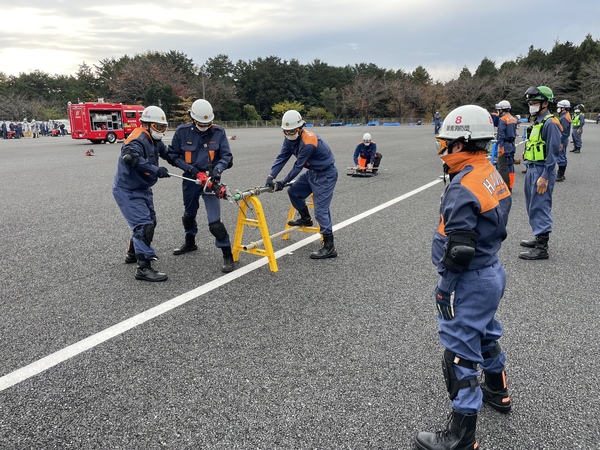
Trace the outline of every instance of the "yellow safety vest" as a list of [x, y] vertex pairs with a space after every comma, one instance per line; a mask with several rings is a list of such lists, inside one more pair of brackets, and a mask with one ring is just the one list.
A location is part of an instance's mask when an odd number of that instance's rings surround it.
[[551, 114], [547, 114], [545, 118], [540, 122], [532, 126], [528, 139], [525, 145], [526, 147], [524, 154], [524, 159], [530, 161], [546, 161], [546, 144], [541, 135], [542, 127], [547, 120], [553, 116]]
[[572, 121], [572, 126], [575, 127], [580, 127], [581, 125], [581, 114], [575, 114]]

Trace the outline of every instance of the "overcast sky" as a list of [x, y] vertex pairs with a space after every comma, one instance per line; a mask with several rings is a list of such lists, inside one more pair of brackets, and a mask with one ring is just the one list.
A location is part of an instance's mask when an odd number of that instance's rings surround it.
[[198, 65], [219, 54], [226, 54], [234, 63], [240, 60], [248, 61], [275, 55], [285, 60], [296, 59], [304, 65], [318, 59], [334, 67], [370, 62], [382, 68], [412, 72], [419, 64], [426, 68], [434, 80], [446, 81], [457, 77], [464, 65], [474, 72], [484, 56], [496, 62], [497, 68], [504, 62], [526, 54], [530, 45], [550, 52], [555, 41], [580, 44], [587, 34], [600, 40], [600, 0], [526, 2], [513, 0], [495, 1], [471, 0], [224, 0], [209, 2], [196, 0], [126, 1], [103, 0], [95, 2], [87, 0], [25, 0], [0, 7], [0, 72], [13, 76], [38, 70], [51, 74], [74, 75], [83, 61], [91, 66], [103, 59], [144, 53], [148, 50], [166, 52], [172, 50], [184, 53]]

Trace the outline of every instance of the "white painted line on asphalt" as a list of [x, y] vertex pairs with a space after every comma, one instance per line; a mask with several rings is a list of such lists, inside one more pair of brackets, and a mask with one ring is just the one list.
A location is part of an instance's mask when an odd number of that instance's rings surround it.
[[[181, 295], [86, 338], [23, 367], [5, 375], [0, 378], [0, 392], [30, 378], [115, 337], [122, 334], [131, 329], [178, 307], [238, 278], [243, 276], [267, 264], [269, 259], [264, 257], [252, 263], [239, 268], [210, 282], [196, 288]], [[443, 181], [439, 179], [353, 217], [334, 226], [334, 232], [393, 205], [431, 187]], [[313, 234], [274, 253], [277, 259], [321, 238], [319, 234]]]

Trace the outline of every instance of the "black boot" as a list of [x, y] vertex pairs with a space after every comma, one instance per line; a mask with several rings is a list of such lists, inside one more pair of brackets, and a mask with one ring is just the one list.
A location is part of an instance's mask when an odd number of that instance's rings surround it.
[[485, 381], [481, 386], [483, 397], [483, 402], [489, 404], [494, 409], [505, 414], [509, 413], [511, 409], [511, 401], [508, 392], [506, 382], [506, 376], [504, 370], [500, 373], [496, 373], [484, 372]]
[[[547, 234], [545, 235], [540, 235], [536, 236], [536, 241], [533, 247], [529, 251], [520, 253], [518, 258], [529, 260], [549, 259], [548, 248], [549, 235]], [[522, 241], [521, 246], [522, 244], [527, 241]]]
[[334, 247], [333, 235], [323, 235], [323, 244], [320, 250], [311, 253], [310, 256], [311, 259], [321, 259], [337, 257], [337, 252], [335, 246]]
[[535, 248], [536, 242], [537, 244], [537, 240], [534, 236], [534, 239], [528, 240], [521, 240], [520, 242], [520, 246], [528, 248]]
[[566, 166], [558, 166], [558, 171], [556, 180], [557, 182], [561, 182], [565, 180], [565, 174]]
[[223, 257], [223, 263], [222, 272], [227, 273], [232, 272], [234, 269], [234, 261], [231, 249], [231, 247], [224, 247], [223, 249], [222, 247]]
[[125, 263], [127, 264], [131, 264], [136, 262], [137, 261], [134, 248], [133, 241], [131, 238], [129, 241], [129, 246], [127, 251], [125, 255]]
[[580, 153], [581, 149], [580, 147], [575, 147], [573, 151], [573, 153]]
[[142, 256], [138, 256], [138, 266], [135, 275], [136, 280], [141, 280], [155, 282], [161, 282], [167, 280], [168, 276], [164, 273], [158, 272], [151, 267], [151, 261], [146, 259]]
[[479, 446], [475, 438], [477, 414], [465, 415], [453, 411], [450, 422], [445, 430], [438, 431], [434, 433], [428, 432], [419, 432], [415, 440], [416, 447], [421, 450], [477, 450]]
[[288, 225], [293, 226], [303, 226], [303, 227], [307, 226], [309, 227], [313, 225], [313, 222], [309, 212], [308, 207], [305, 207], [303, 210], [299, 211], [300, 215], [300, 219], [292, 220], [288, 221]]
[[173, 252], [174, 255], [179, 255], [194, 251], [196, 251], [198, 248], [195, 242], [195, 236], [190, 234], [186, 234], [185, 237], [185, 242], [180, 248], [176, 248]]

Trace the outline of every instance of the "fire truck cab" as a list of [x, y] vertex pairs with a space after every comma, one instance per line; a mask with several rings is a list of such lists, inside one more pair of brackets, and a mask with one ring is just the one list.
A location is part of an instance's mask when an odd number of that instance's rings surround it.
[[71, 129], [71, 137], [74, 139], [86, 139], [95, 144], [104, 142], [112, 144], [119, 140], [125, 139], [134, 129], [140, 125], [140, 118], [143, 111], [144, 107], [140, 105], [125, 105], [118, 103], [90, 102], [72, 104], [70, 101], [67, 108]]

